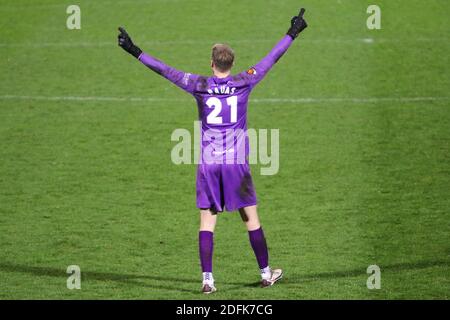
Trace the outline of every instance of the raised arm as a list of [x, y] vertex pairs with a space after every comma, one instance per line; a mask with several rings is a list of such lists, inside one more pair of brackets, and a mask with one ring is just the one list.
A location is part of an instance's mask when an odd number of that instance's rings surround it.
[[161, 61], [143, 52], [142, 52], [138, 58], [143, 64], [155, 72], [161, 75], [180, 88], [190, 93], [194, 93], [196, 83], [199, 76], [188, 73], [183, 72], [165, 64]]
[[265, 57], [257, 64], [242, 74], [248, 80], [253, 87], [262, 80], [268, 72], [273, 66], [284, 54], [288, 50], [292, 43], [298, 36], [300, 32], [304, 30], [307, 26], [307, 24], [303, 17], [305, 10], [306, 9], [302, 8], [298, 16], [293, 17], [291, 21], [291, 27], [287, 33], [269, 53], [266, 57]]
[[155, 72], [159, 74], [167, 79], [182, 89], [190, 93], [193, 93], [198, 76], [180, 71], [172, 67], [167, 65], [161, 61], [155, 58], [150, 55], [143, 52], [140, 48], [133, 44], [132, 40], [127, 33], [123, 27], [119, 27], [120, 34], [118, 36], [118, 40], [119, 46], [132, 55], [140, 61], [146, 66]]

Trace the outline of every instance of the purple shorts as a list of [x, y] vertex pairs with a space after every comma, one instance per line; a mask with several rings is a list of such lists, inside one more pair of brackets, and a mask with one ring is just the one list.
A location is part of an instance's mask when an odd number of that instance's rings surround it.
[[197, 207], [200, 209], [210, 209], [217, 212], [223, 212], [225, 207], [227, 211], [234, 211], [244, 207], [255, 205], [257, 204], [257, 200], [250, 172], [250, 168], [248, 164], [199, 164], [197, 171], [197, 180], [196, 184], [197, 194]]

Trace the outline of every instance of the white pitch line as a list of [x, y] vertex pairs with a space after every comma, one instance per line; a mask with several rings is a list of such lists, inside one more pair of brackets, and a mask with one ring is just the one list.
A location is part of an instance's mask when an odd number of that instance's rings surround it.
[[[344, 39], [335, 38], [331, 39], [302, 39], [302, 42], [316, 44], [326, 43], [349, 44], [359, 43], [364, 44], [389, 43], [420, 42], [429, 42], [450, 43], [450, 39], [442, 38], [419, 38], [415, 39], [411, 38], [407, 39], [376, 39], [372, 38], [350, 39]], [[96, 41], [92, 42], [47, 42], [25, 43], [0, 43], [0, 47], [10, 48], [11, 47], [27, 47], [34, 48], [57, 47], [61, 47], [65, 48], [70, 47], [89, 47], [93, 48], [112, 47], [117, 46], [116, 40], [112, 40], [107, 42]], [[170, 45], [209, 45], [217, 42], [217, 38], [216, 40], [169, 40], [141, 41], [140, 46]], [[231, 44], [276, 43], [276, 39], [238, 39], [234, 40], [223, 40], [227, 43]]]
[[363, 98], [341, 97], [343, 98], [335, 97], [336, 98], [331, 97], [329, 98], [276, 98], [250, 99], [251, 102], [256, 103], [321, 103], [338, 103], [342, 102], [361, 103], [393, 102], [414, 102], [429, 101], [450, 100], [450, 97], [367, 97]]
[[[67, 6], [67, 4], [61, 3], [29, 3], [22, 4], [22, 3], [10, 3], [6, 5], [1, 4], [0, 9], [20, 10], [21, 9], [45, 8], [61, 8], [65, 9]], [[157, 0], [121, 0], [120, 5], [124, 4], [137, 5], [141, 6], [144, 4], [150, 4], [157, 1]], [[116, 4], [118, 0], [98, 0], [90, 2], [81, 4], [84, 8], [86, 6], [96, 5], [100, 3], [101, 6], [106, 5], [106, 3], [112, 3]], [[163, 3], [172, 2], [180, 2], [184, 0], [158, 0], [160, 2], [165, 2]]]
[[[315, 98], [309, 97], [311, 98], [260, 98], [250, 99], [250, 103], [262, 104], [281, 103], [303, 104], [320, 103], [343, 103], [347, 102], [354, 103], [367, 103], [390, 102], [398, 102], [402, 103], [409, 102], [440, 101], [450, 100], [450, 97], [365, 97], [361, 98], [355, 97], [345, 97]], [[138, 97], [116, 97], [94, 96], [50, 96], [6, 95], [1, 95], [0, 100], [27, 100], [50, 101], [77, 101], [82, 102], [87, 101], [110, 102], [183, 102], [190, 103], [189, 99], [178, 98]]]
[[8, 95], [0, 96], [0, 100], [32, 100], [55, 101], [95, 101], [118, 102], [148, 102], [181, 101], [185, 101], [185, 99], [177, 99], [163, 98], [141, 97], [111, 97], [89, 96], [28, 96]]

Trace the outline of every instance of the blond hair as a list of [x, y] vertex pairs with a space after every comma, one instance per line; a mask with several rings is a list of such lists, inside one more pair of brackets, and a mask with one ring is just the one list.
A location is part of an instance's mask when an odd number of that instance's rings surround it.
[[220, 72], [224, 72], [228, 71], [232, 68], [234, 61], [235, 56], [234, 55], [234, 51], [228, 45], [224, 44], [215, 44], [212, 48], [212, 56], [211, 58], [214, 65]]

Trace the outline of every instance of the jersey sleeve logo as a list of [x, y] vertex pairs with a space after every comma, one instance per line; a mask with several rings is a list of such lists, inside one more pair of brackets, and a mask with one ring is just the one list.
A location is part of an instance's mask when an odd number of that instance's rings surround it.
[[188, 85], [191, 74], [192, 73], [185, 73], [182, 80], [182, 83], [187, 86]]
[[252, 75], [256, 75], [257, 73], [255, 68], [251, 68], [246, 71], [248, 73], [246, 74]]

